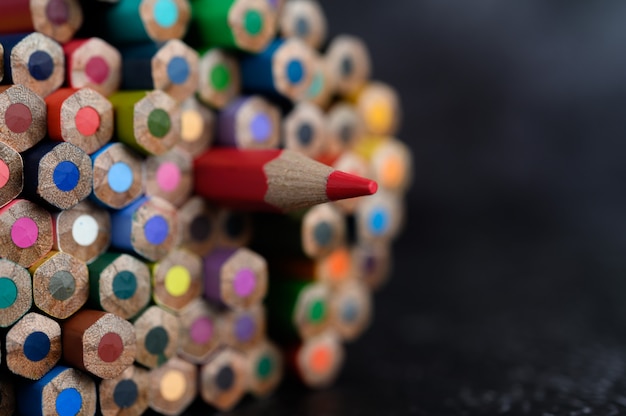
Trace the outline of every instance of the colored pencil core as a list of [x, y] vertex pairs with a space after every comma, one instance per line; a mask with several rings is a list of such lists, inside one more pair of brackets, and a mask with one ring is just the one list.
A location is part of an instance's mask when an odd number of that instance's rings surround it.
[[168, 114], [165, 110], [161, 109], [155, 109], [149, 113], [147, 123], [150, 134], [158, 138], [162, 138], [167, 135], [171, 127], [171, 120]]
[[213, 322], [209, 318], [205, 317], [200, 317], [193, 322], [190, 328], [190, 336], [194, 343], [199, 344], [204, 344], [210, 341], [212, 337], [213, 333]]
[[179, 167], [175, 164], [171, 162], [165, 162], [158, 167], [156, 174], [156, 179], [158, 184], [161, 189], [167, 192], [171, 192], [175, 190], [179, 186], [181, 179], [181, 173]]
[[69, 18], [69, 8], [64, 0], [50, 0], [47, 5], [45, 10], [46, 16], [48, 20], [57, 25], [61, 25], [67, 22]]
[[332, 352], [327, 348], [322, 346], [318, 346], [313, 352], [310, 357], [310, 366], [313, 371], [320, 374], [326, 373], [330, 367], [332, 362]]
[[216, 90], [221, 92], [227, 89], [230, 84], [231, 80], [231, 75], [228, 69], [225, 65], [220, 63], [216, 65], [211, 70], [210, 75], [210, 79], [211, 83]]
[[54, 63], [52, 57], [45, 51], [38, 50], [30, 55], [28, 62], [28, 69], [30, 74], [35, 80], [40, 81], [44, 81], [48, 79], [52, 74], [54, 70]]
[[81, 246], [85, 247], [91, 245], [96, 241], [98, 234], [98, 224], [94, 217], [87, 214], [83, 214], [76, 218], [72, 226], [72, 236], [74, 241]]
[[349, 174], [339, 171], [335, 171], [329, 175], [326, 187], [326, 191], [327, 197], [331, 200], [336, 200], [374, 194], [377, 190], [378, 186], [376, 182], [368, 179]]
[[183, 373], [177, 370], [169, 370], [163, 376], [160, 383], [161, 394], [166, 401], [175, 402], [179, 400], [184, 396], [187, 386], [187, 382]]
[[138, 397], [138, 388], [136, 384], [133, 380], [127, 379], [125, 380], [121, 380], [115, 387], [113, 394], [113, 398], [116, 405], [120, 408], [129, 408], [134, 405]]
[[309, 35], [310, 31], [310, 26], [308, 20], [302, 17], [301, 17], [296, 20], [295, 25], [295, 32], [297, 36], [301, 37], [305, 37]]
[[101, 84], [105, 82], [108, 78], [110, 73], [110, 69], [109, 65], [106, 60], [99, 56], [90, 57], [85, 67], [85, 72], [90, 81], [96, 84]]
[[0, 189], [4, 187], [7, 183], [9, 181], [10, 175], [10, 171], [8, 165], [2, 160], [0, 160]]
[[98, 355], [101, 360], [108, 363], [116, 361], [123, 353], [124, 349], [123, 341], [119, 334], [110, 332], [102, 336], [98, 345]]
[[381, 235], [385, 232], [388, 227], [389, 220], [387, 212], [381, 209], [377, 209], [372, 212], [370, 219], [370, 229], [373, 235]]
[[332, 226], [328, 222], [323, 222], [316, 225], [313, 232], [314, 237], [317, 243], [321, 246], [326, 246], [332, 242], [334, 234]]
[[76, 283], [73, 275], [66, 271], [62, 270], [54, 273], [50, 280], [48, 285], [48, 289], [51, 294], [53, 298], [59, 301], [65, 301], [69, 299], [74, 295], [76, 288]]
[[166, 291], [172, 296], [177, 297], [181, 296], [188, 292], [191, 284], [191, 276], [187, 268], [183, 266], [179, 265], [175, 265], [168, 270], [165, 277], [164, 282]]
[[111, 166], [107, 174], [107, 178], [109, 186], [114, 192], [121, 193], [125, 192], [129, 190], [133, 183], [134, 178], [132, 170], [126, 163], [122, 162], [117, 162]]
[[309, 124], [308, 123], [304, 123], [299, 127], [297, 132], [298, 140], [299, 141], [301, 145], [306, 146], [310, 145], [314, 135], [314, 131], [313, 127]]
[[159, 326], [151, 329], [146, 336], [145, 341], [145, 346], [148, 351], [149, 352], [154, 355], [158, 355], [163, 354], [169, 342], [169, 338], [167, 333], [164, 328]]
[[68, 192], [72, 190], [78, 185], [80, 177], [80, 172], [77, 166], [73, 162], [67, 161], [61, 161], [55, 168], [53, 172], [53, 180], [58, 189], [65, 192]]
[[215, 378], [216, 385], [220, 390], [225, 391], [230, 390], [234, 384], [235, 380], [235, 374], [233, 370], [230, 366], [223, 366], [219, 371]]
[[231, 214], [228, 218], [226, 222], [226, 231], [229, 237], [235, 239], [239, 237], [243, 233], [245, 229], [245, 225], [244, 216], [236, 214]]
[[100, 115], [93, 107], [87, 106], [88, 107], [83, 107], [78, 110], [75, 116], [75, 121], [76, 127], [80, 134], [84, 136], [89, 136], [93, 135], [97, 132], [100, 127]]
[[382, 169], [381, 181], [383, 185], [387, 187], [394, 188], [400, 186], [405, 174], [402, 161], [397, 156], [388, 158], [384, 163]]
[[17, 287], [14, 282], [10, 279], [6, 277], [2, 277], [0, 280], [0, 309], [5, 309], [11, 307], [15, 302], [17, 298], [18, 292]]
[[242, 342], [246, 342], [250, 340], [253, 336], [256, 330], [256, 325], [254, 320], [251, 316], [244, 315], [239, 318], [235, 323], [235, 334], [238, 340]]
[[159, 26], [166, 28], [168, 28], [174, 25], [178, 19], [178, 15], [179, 11], [174, 1], [170, 0], [159, 0], [155, 3], [153, 11], [154, 19]]
[[171, 59], [168, 63], [167, 68], [167, 73], [169, 78], [173, 83], [178, 85], [183, 84], [187, 81], [190, 73], [190, 68], [187, 60], [181, 57], [177, 56]]
[[345, 57], [341, 62], [340, 64], [340, 68], [341, 74], [345, 77], [349, 77], [352, 73], [354, 69], [354, 64], [353, 60], [349, 57]]
[[76, 416], [80, 410], [82, 406], [82, 397], [80, 393], [74, 388], [69, 388], [60, 392], [57, 397], [55, 403], [56, 410], [59, 416]]
[[318, 323], [322, 321], [325, 317], [326, 313], [326, 308], [325, 303], [321, 300], [316, 300], [310, 305], [309, 312], [309, 318], [311, 322]]
[[10, 105], [7, 109], [5, 113], [5, 122], [8, 128], [14, 133], [18, 134], [23, 133], [29, 129], [32, 124], [32, 113], [29, 107], [21, 103], [15, 103]]
[[349, 125], [345, 125], [341, 127], [339, 134], [339, 136], [343, 143], [345, 144], [349, 143], [349, 142], [353, 136], [353, 128]]
[[304, 67], [301, 61], [296, 59], [293, 59], [287, 64], [286, 73], [288, 79], [292, 84], [296, 84], [301, 82], [305, 75]]
[[320, 71], [319, 71], [314, 74], [308, 91], [308, 97], [316, 97], [322, 92], [324, 85], [324, 77], [322, 72]]
[[246, 31], [249, 35], [255, 36], [262, 32], [264, 23], [263, 21], [263, 17], [259, 11], [252, 9], [245, 11], [244, 20], [244, 27]]
[[211, 223], [209, 218], [205, 215], [200, 215], [193, 219], [190, 225], [190, 233], [192, 238], [197, 241], [203, 241], [210, 235], [211, 229]]
[[256, 287], [256, 275], [251, 269], [247, 268], [241, 268], [236, 274], [234, 278], [233, 284], [236, 294], [240, 297], [244, 298], [250, 296], [254, 291]]
[[169, 226], [167, 221], [163, 217], [159, 215], [155, 215], [146, 222], [144, 226], [144, 235], [146, 239], [150, 244], [157, 245], [161, 244], [167, 239], [169, 232]]
[[23, 350], [24, 354], [30, 361], [37, 362], [42, 360], [49, 354], [50, 350], [50, 340], [46, 334], [40, 331], [36, 331], [28, 335], [24, 342], [23, 346]]
[[262, 113], [254, 116], [254, 117], [250, 123], [250, 127], [252, 134], [254, 140], [258, 142], [263, 142], [269, 139], [272, 132], [272, 124], [270, 119], [267, 114]]
[[342, 320], [346, 322], [351, 323], [355, 322], [358, 316], [358, 306], [351, 298], [347, 303], [342, 306], [341, 314]]
[[263, 356], [258, 362], [256, 369], [257, 375], [259, 378], [264, 379], [268, 378], [272, 374], [274, 365], [272, 359], [268, 356]]
[[15, 221], [11, 228], [11, 237], [15, 245], [20, 248], [25, 249], [34, 245], [38, 238], [39, 230], [37, 224], [31, 218], [23, 217]]
[[186, 142], [194, 142], [198, 140], [201, 136], [203, 132], [204, 128], [204, 121], [200, 113], [194, 109], [190, 109], [188, 110], [184, 110], [181, 115], [181, 139]]
[[124, 270], [117, 273], [114, 278], [112, 284], [112, 288], [114, 295], [118, 298], [122, 300], [126, 300], [131, 298], [135, 295], [137, 287], [137, 280], [135, 274], [129, 271]]
[[346, 275], [350, 266], [350, 258], [349, 253], [345, 250], [336, 250], [329, 255], [327, 260], [330, 274], [333, 279], [340, 279]]

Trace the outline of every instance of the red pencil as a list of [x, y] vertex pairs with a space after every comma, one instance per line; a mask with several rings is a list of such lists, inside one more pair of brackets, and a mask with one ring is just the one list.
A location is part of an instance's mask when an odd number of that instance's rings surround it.
[[195, 191], [206, 198], [235, 209], [246, 210], [281, 211], [291, 211], [330, 201], [374, 194], [378, 187], [374, 181], [335, 170], [300, 154], [287, 150], [242, 150], [230, 148], [215, 148], [204, 153], [195, 160], [194, 181]]

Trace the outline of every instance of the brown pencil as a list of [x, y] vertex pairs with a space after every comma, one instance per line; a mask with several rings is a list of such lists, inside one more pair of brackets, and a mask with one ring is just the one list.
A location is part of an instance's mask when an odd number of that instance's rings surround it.
[[150, 372], [140, 367], [134, 365], [129, 367], [116, 378], [101, 381], [98, 388], [99, 406], [103, 416], [119, 416], [142, 415], [148, 408], [148, 390], [150, 382]]
[[305, 101], [295, 105], [292, 111], [285, 117], [283, 125], [283, 140], [284, 148], [298, 152], [315, 159], [324, 151], [324, 147], [327, 141], [326, 138], [327, 133], [325, 124], [326, 120], [323, 113], [319, 107], [311, 103]]
[[50, 214], [46, 210], [27, 200], [21, 199], [16, 199], [0, 209], [0, 257], [13, 261], [24, 267], [29, 267], [50, 251], [52, 247], [52, 223]]
[[265, 340], [256, 347], [247, 351], [245, 355], [248, 366], [247, 370], [249, 382], [249, 389], [256, 397], [265, 397], [271, 394], [277, 388], [283, 377], [283, 361], [282, 352], [275, 344], [268, 340]]
[[12, 325], [17, 321], [31, 308], [32, 302], [32, 284], [30, 276], [26, 269], [10, 260], [4, 259], [0, 259], [0, 288], [1, 297], [0, 298], [0, 327], [8, 327]]
[[198, 156], [208, 149], [213, 142], [215, 131], [215, 115], [210, 109], [206, 107], [193, 96], [181, 104], [181, 138], [175, 148], [181, 149], [185, 151], [193, 157]]
[[61, 329], [58, 323], [52, 319], [37, 313], [29, 313], [19, 320], [6, 334], [6, 361], [8, 369], [15, 374], [31, 380], [38, 380], [54, 367], [61, 357]]
[[33, 299], [36, 307], [45, 313], [57, 319], [65, 319], [77, 312], [87, 301], [89, 294], [88, 270], [86, 264], [70, 254], [56, 251], [51, 251], [43, 258], [28, 269], [33, 277]]
[[3, 370], [0, 374], [0, 414], [6, 415], [10, 415], [14, 414], [16, 406], [15, 390], [13, 377], [11, 377], [7, 371]]
[[198, 371], [196, 366], [177, 357], [173, 357], [163, 365], [151, 371], [150, 377], [151, 381], [149, 385], [149, 405], [151, 409], [164, 415], [173, 416], [181, 414], [191, 403], [196, 396], [198, 389]]
[[200, 368], [200, 396], [207, 403], [222, 411], [226, 411], [232, 408], [239, 402], [246, 392], [248, 385], [248, 369], [246, 360], [244, 355], [235, 349], [226, 347], [213, 354], [207, 363]]
[[0, 86], [0, 118], [6, 122], [0, 124], [0, 141], [10, 146], [18, 152], [22, 152], [30, 148], [43, 139], [46, 134], [47, 129], [46, 106], [43, 99], [30, 89], [23, 85], [15, 85], [11, 86]]
[[336, 90], [342, 96], [349, 96], [357, 92], [366, 83], [370, 76], [371, 70], [371, 64], [369, 52], [364, 42], [360, 39], [356, 37], [347, 35], [341, 35], [334, 38], [331, 42], [326, 53], [327, 58], [332, 69], [333, 77], [336, 81]]
[[180, 238], [180, 246], [202, 256], [206, 254], [213, 248], [216, 240], [217, 230], [217, 218], [216, 209], [199, 196], [193, 196], [178, 210]]
[[192, 301], [181, 310], [179, 314], [181, 329], [178, 355], [190, 362], [200, 364], [205, 363], [210, 355], [219, 347], [221, 340], [221, 336], [220, 331], [222, 327], [219, 322], [217, 313], [202, 298], [197, 298]]
[[155, 303], [165, 308], [174, 312], [178, 312], [193, 300], [201, 295], [203, 283], [202, 278], [203, 270], [202, 259], [197, 255], [189, 251], [182, 249], [174, 249], [166, 256], [161, 260], [152, 264], [153, 298]]
[[175, 355], [178, 348], [180, 325], [179, 319], [173, 314], [157, 306], [151, 306], [144, 311], [134, 322], [137, 342], [137, 352], [136, 359], [137, 363], [149, 368], [155, 368], [162, 365]]
[[7, 144], [0, 142], [0, 207], [4, 206], [17, 197], [21, 192], [23, 188], [23, 161], [21, 155]]
[[193, 184], [192, 171], [193, 161], [191, 155], [181, 150], [174, 148], [164, 154], [156, 156], [148, 156], [144, 162], [144, 182], [146, 195], [159, 197], [169, 202], [175, 206], [181, 206], [190, 196], [193, 190]]
[[114, 209], [121, 209], [136, 200], [142, 195], [143, 187], [142, 158], [123, 143], [110, 143], [91, 156], [93, 164], [93, 198], [101, 204]]
[[63, 357], [66, 362], [76, 368], [87, 371], [101, 378], [108, 379], [117, 377], [134, 362], [136, 351], [136, 341], [135, 332], [132, 324], [116, 315], [106, 312], [91, 310], [81, 310], [62, 323], [63, 337]]

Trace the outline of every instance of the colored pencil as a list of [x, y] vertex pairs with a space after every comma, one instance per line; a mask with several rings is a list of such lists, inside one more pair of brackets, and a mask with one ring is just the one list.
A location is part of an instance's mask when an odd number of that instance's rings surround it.
[[286, 3], [279, 20], [279, 31], [283, 37], [296, 37], [302, 40], [309, 46], [318, 50], [326, 38], [327, 26], [326, 17], [318, 1], [314, 0], [291, 0]]
[[348, 102], [340, 101], [332, 106], [327, 113], [327, 140], [326, 152], [335, 158], [344, 152], [352, 149], [363, 139], [365, 132], [365, 127], [354, 106]]
[[13, 378], [7, 371], [3, 370], [0, 374], [0, 414], [9, 415], [14, 414], [16, 407], [16, 403], [14, 383]]
[[153, 294], [152, 296], [155, 303], [164, 308], [177, 313], [194, 299], [201, 295], [203, 283], [202, 278], [202, 261], [201, 257], [189, 251], [178, 248], [171, 251], [161, 260], [151, 265]]
[[389, 242], [395, 238], [401, 229], [404, 219], [404, 212], [403, 202], [398, 194], [382, 190], [371, 198], [365, 199], [358, 207], [354, 215], [356, 224], [355, 229], [357, 240]]
[[214, 140], [215, 132], [216, 116], [210, 109], [205, 107], [197, 98], [193, 97], [188, 99], [181, 104], [181, 130], [180, 139], [175, 148], [183, 150], [193, 157], [198, 156], [208, 149]]
[[238, 60], [232, 54], [225, 50], [216, 48], [210, 48], [200, 57], [199, 64], [199, 82], [198, 97], [206, 104], [214, 108], [221, 109], [241, 93], [241, 78]]
[[371, 177], [378, 182], [382, 189], [396, 193], [404, 193], [410, 185], [412, 174], [412, 160], [409, 148], [403, 143], [395, 138], [387, 137], [368, 137], [360, 142], [356, 147], [355, 151], [367, 159], [370, 165]]
[[355, 103], [357, 111], [364, 124], [367, 133], [376, 136], [392, 136], [396, 134], [400, 123], [401, 115], [401, 108], [397, 92], [390, 85], [377, 81], [371, 82], [361, 87], [352, 98]]
[[88, 270], [85, 263], [70, 254], [56, 251], [51, 251], [42, 259], [28, 269], [33, 277], [33, 300], [36, 307], [43, 312], [52, 317], [59, 319], [65, 319], [77, 312], [87, 301], [89, 294], [89, 287]]
[[140, 91], [123, 91], [117, 92], [108, 98], [115, 108], [115, 122], [117, 139], [143, 154], [163, 154], [177, 144], [180, 138], [180, 112], [176, 101], [163, 91], [155, 90], [150, 92]]
[[304, 212], [294, 213], [289, 215], [273, 214], [257, 214], [254, 218], [254, 237], [251, 244], [252, 248], [262, 254], [271, 257], [283, 257], [292, 256], [314, 258], [320, 258], [329, 254], [332, 250], [345, 242], [346, 234], [344, 217], [330, 204], [326, 203], [315, 206]]
[[40, 314], [32, 312], [22, 317], [7, 333], [5, 342], [7, 367], [12, 373], [31, 380], [37, 380], [41, 378], [56, 365], [61, 357], [61, 329], [58, 323], [52, 319]]
[[169, 202], [157, 197], [143, 197], [128, 206], [111, 214], [112, 233], [111, 238], [111, 246], [117, 249], [138, 254], [148, 260], [157, 261], [165, 257], [170, 250], [178, 244], [178, 224], [176, 210]]
[[83, 20], [82, 8], [78, 0], [45, 0], [41, 1], [23, 0], [4, 0], [0, 6], [0, 33], [11, 33], [37, 31], [62, 43], [69, 41], [81, 25]]
[[[370, 166], [366, 160], [355, 152], [350, 150], [345, 150], [334, 161], [332, 165], [335, 169], [349, 173], [357, 176], [366, 177], [372, 177]], [[358, 206], [366, 198], [361, 197], [357, 198], [354, 198], [336, 201], [332, 204], [341, 212], [345, 214], [353, 214]]]
[[276, 34], [276, 13], [269, 6], [265, 0], [224, 0], [220, 1], [206, 0], [195, 0], [191, 3], [192, 9], [192, 21], [188, 38], [195, 47], [221, 47], [246, 51], [255, 52], [262, 51]]
[[17, 407], [20, 414], [32, 416], [40, 416], [57, 414], [62, 416], [69, 415], [94, 415], [96, 411], [97, 401], [96, 384], [90, 376], [76, 369], [61, 365], [57, 365], [38, 381], [22, 383], [17, 391]]
[[159, 197], [169, 202], [176, 207], [181, 206], [191, 195], [193, 190], [192, 175], [193, 160], [191, 155], [179, 149], [175, 148], [161, 155], [147, 157], [144, 162], [144, 177], [145, 195], [152, 197]]
[[151, 409], [161, 414], [171, 416], [180, 415], [192, 402], [198, 392], [198, 370], [196, 366], [177, 357], [173, 357], [163, 365], [151, 371], [150, 375], [151, 381], [149, 384], [149, 405]]
[[0, 259], [0, 290], [1, 295], [0, 300], [0, 327], [6, 328], [12, 325], [16, 322], [31, 308], [33, 296], [32, 291], [32, 284], [30, 276], [27, 270], [18, 264], [6, 259]]
[[98, 256], [108, 249], [110, 242], [110, 214], [104, 209], [95, 205], [95, 204], [87, 200], [82, 202], [70, 209], [59, 212], [53, 215], [53, 249], [64, 252], [70, 253], [75, 257], [87, 263], [91, 262]]
[[391, 249], [388, 243], [375, 243], [359, 241], [353, 248], [352, 258], [354, 263], [355, 273], [359, 280], [363, 282], [373, 291], [380, 289], [387, 281], [391, 275], [392, 263]]
[[74, 88], [90, 88], [105, 96], [109, 96], [120, 88], [121, 77], [122, 59], [118, 50], [100, 38], [92, 37], [85, 39], [74, 39], [63, 45], [66, 64], [66, 82], [69, 87]]
[[100, 204], [113, 209], [121, 209], [135, 201], [142, 195], [143, 185], [142, 158], [123, 143], [110, 143], [91, 155], [93, 170], [93, 192], [91, 197]]
[[270, 43], [267, 48], [258, 54], [244, 56], [240, 61], [243, 91], [265, 94], [276, 97], [283, 97], [289, 100], [296, 101], [302, 99], [310, 86], [313, 76], [313, 68], [315, 64], [315, 55], [312, 49], [302, 41], [296, 38], [292, 38], [284, 40], [277, 39]]
[[4, 206], [17, 197], [22, 192], [23, 186], [23, 161], [20, 154], [7, 144], [0, 142], [0, 207]]
[[283, 211], [295, 210], [330, 201], [376, 193], [377, 187], [375, 182], [338, 171], [291, 151], [285, 150], [264, 150], [248, 151], [224, 148], [209, 150], [195, 160], [194, 172], [195, 180], [195, 192], [207, 198], [228, 206], [246, 210]]
[[345, 354], [342, 345], [334, 333], [330, 332], [325, 332], [313, 338], [306, 340], [289, 355], [289, 361], [292, 368], [303, 383], [310, 388], [321, 388], [329, 386], [336, 378], [343, 364]]
[[308, 102], [301, 102], [296, 105], [289, 114], [285, 117], [283, 125], [283, 147], [300, 153], [315, 159], [323, 152], [326, 141], [326, 119], [321, 109], [317, 106]]
[[178, 355], [190, 362], [197, 364], [201, 364], [206, 362], [211, 354], [219, 347], [221, 340], [220, 332], [222, 327], [217, 314], [203, 299], [198, 298], [193, 300], [180, 311], [179, 314], [181, 329]]
[[217, 134], [214, 141], [219, 145], [244, 149], [267, 149], [279, 147], [281, 117], [278, 108], [262, 97], [254, 95], [247, 97], [241, 97], [232, 101], [219, 113], [217, 121]]
[[14, 149], [18, 152], [22, 152], [32, 147], [45, 137], [47, 130], [46, 107], [44, 100], [24, 85], [15, 85], [7, 87], [0, 87], [0, 119], [4, 120], [4, 123], [0, 123], [0, 140]]
[[214, 246], [216, 234], [216, 210], [202, 198], [197, 196], [192, 196], [178, 211], [180, 238], [180, 246], [202, 256], [208, 253]]
[[0, 229], [7, 230], [0, 234], [0, 257], [15, 262], [24, 267], [29, 267], [50, 251], [52, 247], [52, 223], [50, 214], [46, 210], [27, 200], [21, 199], [16, 199], [0, 209]]
[[314, 50], [314, 60], [312, 66], [312, 79], [308, 89], [304, 94], [304, 99], [325, 109], [328, 107], [335, 93], [335, 84], [334, 75], [328, 61], [325, 56]]
[[249, 307], [262, 301], [267, 291], [268, 280], [267, 265], [263, 257], [246, 248], [217, 248], [204, 257], [204, 297], [214, 304], [220, 306], [224, 305], [232, 308]]
[[222, 248], [233, 247], [238, 248], [248, 246], [252, 237], [252, 219], [250, 213], [230, 210], [219, 206], [216, 213], [215, 230], [216, 235], [215, 240], [215, 245]]
[[295, 276], [290, 279], [275, 279], [271, 282], [265, 304], [267, 309], [269, 330], [273, 338], [284, 341], [293, 341], [299, 339], [307, 339], [319, 334], [329, 328], [329, 288], [324, 284], [317, 282], [311, 282], [309, 276]]
[[90, 286], [90, 298], [92, 305], [108, 312], [113, 313], [125, 319], [131, 319], [140, 313], [149, 303], [151, 296], [150, 270], [145, 263], [130, 255], [110, 252], [98, 257], [95, 261], [88, 265]]
[[99, 408], [103, 416], [141, 415], [148, 409], [148, 387], [150, 383], [150, 375], [149, 371], [134, 365], [129, 367], [116, 378], [101, 381], [98, 386]]
[[61, 86], [65, 77], [65, 62], [62, 47], [54, 40], [40, 33], [36, 32], [30, 34], [26, 33], [6, 35], [0, 35], [0, 41], [4, 48], [4, 77], [2, 82], [6, 84], [21, 84], [30, 89], [43, 98]]
[[207, 403], [221, 411], [226, 411], [233, 408], [243, 397], [247, 390], [248, 378], [247, 365], [246, 360], [243, 354], [235, 349], [226, 347], [222, 348], [212, 355], [208, 362], [200, 367], [200, 396]]
[[132, 365], [136, 354], [136, 339], [133, 325], [129, 322], [114, 314], [101, 311], [83, 309], [62, 323], [63, 337], [63, 360], [74, 367], [90, 373], [100, 378], [107, 379], [118, 377], [126, 368]]
[[67, 142], [55, 143], [46, 141], [38, 144], [22, 154], [24, 162], [24, 184], [23, 195], [34, 201], [52, 210], [70, 209], [88, 197], [92, 191], [93, 174], [91, 160], [87, 154], [77, 146]]
[[370, 323], [372, 312], [372, 298], [370, 290], [363, 282], [356, 280], [346, 281], [331, 292], [330, 299], [330, 318], [331, 326], [341, 339], [342, 341], [347, 342], [353, 341], [361, 335], [366, 330]]
[[148, 90], [157, 89], [165, 92], [177, 101], [181, 102], [188, 98], [198, 89], [198, 53], [178, 39], [172, 39], [161, 45], [151, 42], [126, 46], [120, 49], [123, 61], [121, 90]]
[[326, 56], [328, 60], [336, 82], [335, 87], [337, 92], [343, 97], [349, 96], [356, 93], [369, 79], [371, 71], [371, 62], [369, 52], [364, 42], [360, 39], [356, 37], [347, 35], [341, 35], [333, 38], [326, 52]]
[[227, 310], [221, 315], [223, 327], [221, 333], [223, 337], [223, 344], [239, 350], [245, 351], [257, 345], [264, 338], [266, 331], [266, 320], [264, 307], [258, 304], [247, 308], [240, 308]]
[[[120, 0], [107, 9], [103, 16], [97, 16], [104, 21], [107, 39], [115, 44], [124, 44], [145, 42], [149, 41], [162, 42], [172, 39], [179, 39], [183, 37], [186, 31], [191, 12], [188, 0], [169, 0], [165, 1], [155, 0]], [[123, 30], [120, 30], [120, 22], [124, 22]]]
[[139, 317], [135, 319], [133, 324], [135, 328], [137, 343], [137, 347], [136, 362], [148, 368], [155, 368], [162, 365], [175, 355], [178, 348], [180, 329], [180, 323], [178, 318], [173, 314], [157, 306], [151, 306], [141, 313]]
[[265, 340], [253, 349], [248, 350], [245, 354], [248, 368], [247, 372], [249, 381], [248, 386], [249, 390], [257, 397], [267, 397], [277, 388], [283, 377], [283, 359], [281, 350], [275, 344], [268, 340]]
[[0, 82], [3, 80], [4, 76], [4, 47], [0, 42]]
[[47, 107], [48, 136], [54, 141], [65, 141], [73, 144], [80, 148], [88, 154], [92, 154], [103, 146], [111, 139], [113, 132], [113, 108], [109, 101], [103, 96], [90, 88], [77, 89], [67, 88], [62, 88], [47, 96], [45, 100]]

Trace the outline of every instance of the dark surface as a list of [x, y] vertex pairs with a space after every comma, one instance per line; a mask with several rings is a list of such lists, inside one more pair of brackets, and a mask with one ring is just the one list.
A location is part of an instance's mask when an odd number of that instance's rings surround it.
[[244, 401], [231, 415], [547, 415], [626, 415], [626, 110], [626, 1], [392, 0], [324, 0], [332, 33], [351, 33], [363, 37], [370, 46], [377, 78], [394, 84], [401, 92], [406, 116], [400, 137], [412, 146], [416, 164], [415, 184], [408, 198], [409, 218], [405, 232], [396, 245], [396, 270], [390, 283], [376, 298], [376, 317], [368, 333], [348, 348], [346, 367], [333, 388], [313, 392], [288, 384], [268, 401]]

